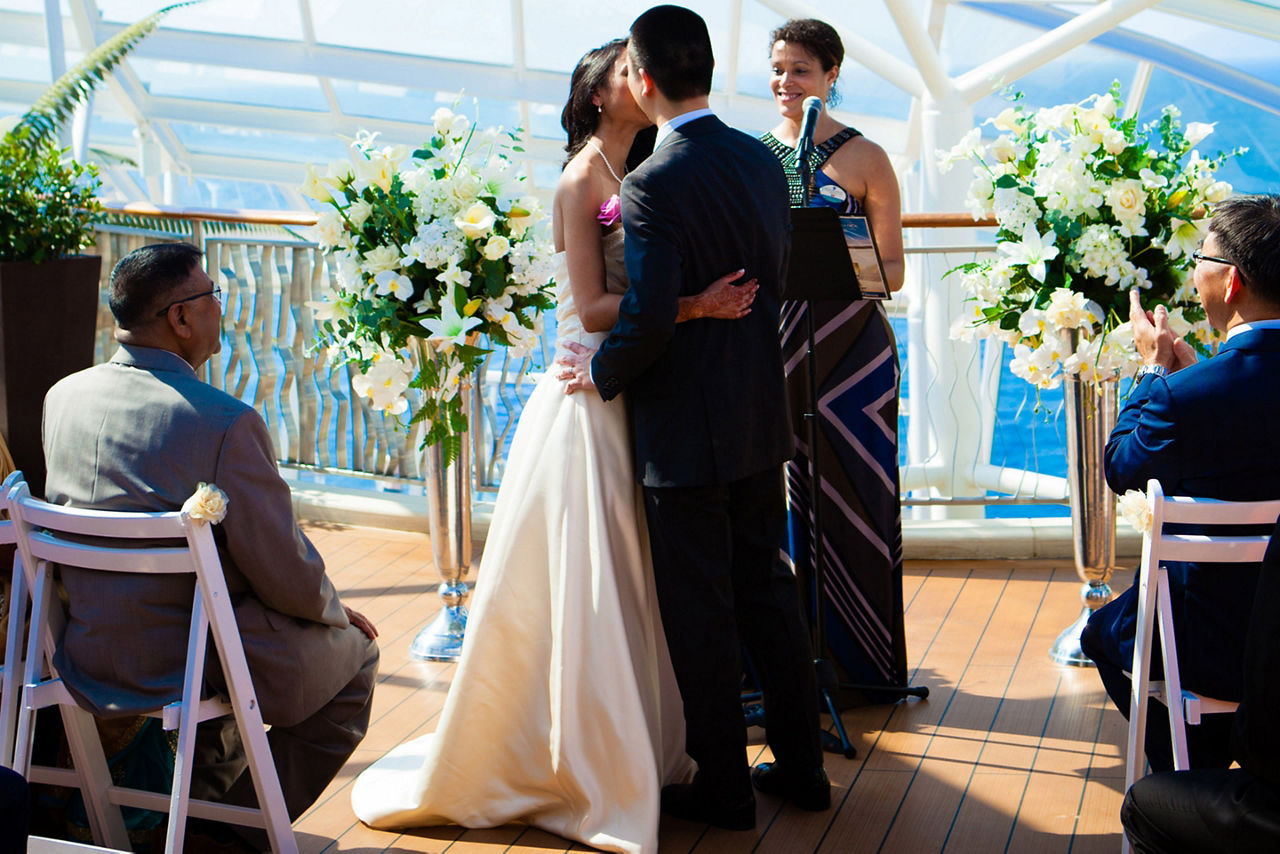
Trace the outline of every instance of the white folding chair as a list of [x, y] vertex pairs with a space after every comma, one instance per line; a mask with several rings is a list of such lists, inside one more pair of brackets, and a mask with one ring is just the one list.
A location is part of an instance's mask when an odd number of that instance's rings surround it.
[[[298, 851], [273, 761], [210, 526], [194, 521], [184, 513], [130, 513], [95, 511], [56, 506], [31, 497], [24, 482], [10, 489], [8, 504], [33, 603], [13, 767], [32, 781], [80, 787], [96, 843], [114, 848], [130, 849], [119, 807], [128, 806], [169, 812], [166, 852], [181, 852], [187, 815], [265, 829], [274, 852]], [[173, 788], [169, 796], [113, 785], [92, 716], [78, 706], [52, 666], [52, 657], [63, 634], [66, 619], [59, 604], [52, 563], [111, 573], [193, 573], [196, 577], [182, 696], [149, 714], [161, 718], [165, 730], [178, 730]], [[260, 808], [251, 809], [189, 798], [197, 723], [226, 714], [235, 715]], [[75, 770], [31, 767], [34, 711], [53, 705], [61, 709]], [[201, 699], [207, 638], [211, 632], [231, 698]], [[185, 546], [132, 548], [78, 543], [78, 538], [185, 540]]]
[[[3, 670], [0, 680], [0, 766], [12, 767], [14, 741], [19, 697], [18, 679], [23, 669], [22, 648], [22, 629], [28, 598], [25, 575], [22, 568], [20, 555], [15, 553], [7, 606], [9, 612]], [[21, 471], [13, 471], [0, 485], [0, 511], [7, 511], [7, 495], [23, 478]], [[0, 519], [0, 545], [17, 543], [13, 523], [9, 520]]]
[[[1241, 502], [1164, 495], [1160, 482], [1152, 478], [1148, 483], [1147, 495], [1152, 517], [1151, 530], [1144, 535], [1139, 584], [1138, 620], [1131, 675], [1133, 684], [1126, 755], [1126, 791], [1145, 770], [1144, 748], [1149, 700], [1154, 698], [1167, 705], [1175, 768], [1184, 771], [1189, 765], [1185, 725], [1198, 725], [1203, 714], [1234, 712], [1238, 704], [1202, 696], [1182, 687], [1179, 673], [1167, 571], [1161, 564], [1170, 560], [1219, 563], [1260, 563], [1269, 543], [1270, 530], [1280, 515], [1280, 500]], [[1152, 680], [1150, 662], [1156, 627], [1161, 640], [1164, 681]], [[1250, 536], [1213, 534], [1212, 528], [1247, 526], [1268, 526], [1268, 533]], [[1179, 534], [1166, 533], [1166, 525], [1191, 525], [1211, 533]]]

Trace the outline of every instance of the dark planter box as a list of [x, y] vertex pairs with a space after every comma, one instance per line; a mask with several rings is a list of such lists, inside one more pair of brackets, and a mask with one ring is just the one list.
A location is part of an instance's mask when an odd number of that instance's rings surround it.
[[41, 438], [43, 399], [49, 388], [61, 378], [92, 365], [99, 296], [100, 256], [78, 256], [37, 264], [22, 262], [0, 262], [0, 429], [18, 469], [22, 470], [33, 494], [44, 496], [45, 470]]

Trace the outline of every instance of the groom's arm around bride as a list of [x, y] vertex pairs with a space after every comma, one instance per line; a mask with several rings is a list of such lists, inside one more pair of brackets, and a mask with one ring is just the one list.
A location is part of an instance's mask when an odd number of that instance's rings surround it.
[[[638, 477], [642, 480], [662, 618], [685, 706], [688, 751], [700, 767], [693, 785], [664, 789], [663, 808], [669, 813], [733, 828], [754, 827], [754, 803], [746, 758], [746, 735], [740, 700], [742, 643], [748, 648], [764, 688], [768, 739], [778, 765], [757, 773], [757, 787], [810, 808], [826, 808], [827, 788], [818, 740], [816, 689], [793, 576], [778, 559], [786, 525], [781, 465], [793, 454], [777, 328], [788, 241], [789, 215], [786, 183], [777, 160], [759, 141], [726, 126], [706, 108], [714, 59], [703, 19], [685, 8], [666, 6], [649, 10], [632, 24], [627, 79], [639, 106], [660, 127], [655, 152], [623, 183], [622, 204], [629, 289], [620, 306], [618, 323], [591, 363], [591, 376], [606, 401], [625, 391], [632, 417]], [[700, 320], [676, 325], [677, 299], [738, 267], [760, 282], [751, 313], [737, 321]]]

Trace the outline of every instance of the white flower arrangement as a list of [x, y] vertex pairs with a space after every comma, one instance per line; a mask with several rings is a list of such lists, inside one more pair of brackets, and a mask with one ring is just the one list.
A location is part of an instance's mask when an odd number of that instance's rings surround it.
[[182, 511], [198, 524], [206, 523], [215, 524], [220, 524], [226, 516], [229, 499], [227, 495], [213, 484], [201, 482], [197, 486], [197, 490], [183, 503]]
[[[328, 253], [336, 287], [322, 302], [313, 303], [320, 342], [335, 364], [353, 363], [361, 370], [352, 388], [385, 414], [399, 416], [408, 411], [407, 388], [422, 389], [422, 402], [408, 423], [425, 422], [423, 446], [446, 441], [446, 457], [455, 457], [468, 426], [458, 391], [489, 351], [475, 344], [480, 336], [523, 353], [535, 346], [541, 333], [541, 312], [552, 307], [553, 250], [545, 234], [546, 218], [537, 199], [528, 194], [524, 176], [512, 167], [512, 154], [520, 151], [520, 132], [504, 133], [501, 128], [478, 131], [471, 119], [442, 107], [433, 116], [433, 135], [416, 151], [404, 146], [376, 145], [376, 133], [361, 132], [351, 144], [350, 160], [331, 164], [324, 175], [309, 166], [302, 193], [328, 206], [309, 235]], [[418, 365], [412, 363], [409, 347], [417, 347]]]
[[[1241, 148], [1206, 160], [1193, 148], [1214, 130], [1211, 124], [1192, 122], [1183, 131], [1176, 107], [1168, 106], [1159, 120], [1140, 127], [1135, 118], [1122, 118], [1118, 82], [1106, 94], [1031, 112], [1017, 102], [989, 122], [1004, 134], [984, 146], [980, 128], [974, 128], [949, 152], [940, 152], [944, 172], [961, 159], [977, 161], [967, 203], [975, 217], [996, 217], [998, 257], [955, 267], [972, 303], [972, 311], [952, 324], [953, 338], [997, 337], [1016, 348], [1011, 372], [1042, 389], [1055, 388], [1066, 375], [1097, 382], [1133, 375], [1140, 365], [1129, 326], [1129, 289], [1139, 287], [1144, 309], [1166, 304], [1174, 330], [1203, 352], [1216, 341], [1187, 275], [1213, 204], [1231, 195], [1231, 184], [1215, 179], [1214, 172], [1229, 157], [1244, 152]], [[1157, 136], [1164, 150], [1152, 148]]]

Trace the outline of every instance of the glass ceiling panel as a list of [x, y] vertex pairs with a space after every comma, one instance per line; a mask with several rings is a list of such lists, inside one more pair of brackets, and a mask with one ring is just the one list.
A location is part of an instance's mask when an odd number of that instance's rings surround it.
[[565, 138], [565, 134], [560, 122], [563, 105], [530, 102], [528, 106], [529, 116], [529, 132], [531, 136], [540, 138], [551, 139], [563, 142]]
[[[343, 0], [310, 0], [316, 40], [325, 43], [416, 55], [510, 65], [514, 60], [510, 2], [459, 2], [455, 0], [419, 0], [411, 3], [392, 0], [365, 0], [358, 2]], [[563, 37], [558, 29], [553, 37]]]
[[[166, 15], [162, 23], [163, 27], [183, 30], [297, 40], [303, 38], [300, 13], [296, 0], [235, 0], [234, 4], [222, 1], [178, 9]], [[141, 19], [167, 4], [159, 0], [96, 0], [105, 21], [129, 24]]]
[[1221, 178], [1230, 182], [1239, 193], [1280, 193], [1280, 166], [1274, 141], [1280, 137], [1280, 117], [1216, 92], [1178, 75], [1155, 69], [1140, 116], [1144, 122], [1158, 119], [1164, 106], [1171, 103], [1180, 108], [1182, 122], [1199, 121], [1215, 123], [1215, 131], [1197, 147], [1206, 156], [1246, 145], [1250, 150], [1240, 157], [1229, 159], [1219, 172]]
[[[616, 3], [604, 4], [590, 0], [524, 0], [526, 64], [531, 68], [564, 72], [571, 71], [586, 52], [613, 39], [626, 36], [630, 23], [652, 4], [643, 0], [622, 0]], [[708, 5], [688, 2], [690, 8]]]
[[[625, 37], [633, 20], [655, 3], [650, 0], [619, 0], [604, 4], [597, 0], [524, 0], [526, 64], [531, 68], [567, 72], [572, 70], [579, 58], [589, 50], [616, 38]], [[727, 0], [686, 0], [681, 4], [699, 13], [706, 21], [717, 59], [717, 78], [721, 77], [725, 58], [729, 47], [731, 3]]]
[[324, 163], [347, 156], [346, 143], [338, 137], [321, 137], [179, 122], [169, 122], [170, 126], [184, 147], [193, 153], [238, 157], [256, 157], [300, 163]]
[[50, 83], [51, 80], [48, 49], [0, 43], [0, 77], [25, 82]]
[[1269, 39], [1210, 23], [1154, 10], [1146, 10], [1127, 20], [1121, 29], [1163, 40], [1191, 52], [1266, 79], [1275, 80], [1280, 66], [1275, 43]]
[[[434, 113], [439, 107], [449, 107], [478, 120], [483, 127], [500, 125], [510, 130], [520, 124], [518, 103], [508, 100], [470, 98], [462, 95], [397, 86], [333, 79], [331, 83], [341, 111], [348, 115], [417, 123], [427, 127]], [[377, 129], [372, 123], [369, 129]]]
[[129, 62], [151, 95], [187, 98], [212, 101], [319, 111], [328, 111], [329, 107], [317, 80], [314, 76], [243, 68], [215, 66], [159, 60], [149, 60], [134, 57]]

